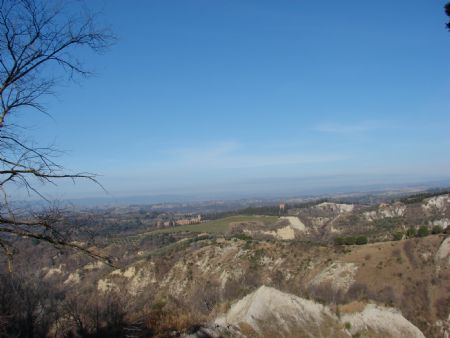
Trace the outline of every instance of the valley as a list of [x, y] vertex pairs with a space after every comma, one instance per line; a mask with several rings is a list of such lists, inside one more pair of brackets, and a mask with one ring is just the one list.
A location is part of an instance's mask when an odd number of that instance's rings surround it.
[[[126, 333], [130, 337], [154, 335], [160, 337], [305, 337], [444, 337], [449, 332], [450, 288], [450, 240], [448, 236], [450, 213], [450, 195], [436, 193], [429, 195], [400, 197], [393, 201], [370, 204], [317, 199], [319, 200], [295, 204], [254, 207], [260, 214], [247, 215], [249, 209], [237, 209], [233, 214], [209, 220], [206, 213], [199, 224], [178, 225], [146, 230], [116, 232], [106, 240], [79, 241], [91, 251], [110, 259], [111, 264], [92, 259], [80, 252], [55, 249], [38, 243], [30, 247], [23, 243], [14, 259], [14, 274], [3, 274], [4, 280], [13, 277], [26, 285], [38, 280], [51, 287], [52, 293], [64, 295], [52, 304], [64, 315], [46, 329], [57, 335], [66, 332], [96, 332], [101, 328], [107, 332], [119, 330], [121, 336], [132, 326], [134, 334]], [[101, 320], [91, 316], [98, 310], [105, 316]], [[120, 322], [111, 321], [108, 315], [120, 316]], [[113, 308], [98, 308], [98, 301]], [[9, 292], [4, 284], [0, 295]]]

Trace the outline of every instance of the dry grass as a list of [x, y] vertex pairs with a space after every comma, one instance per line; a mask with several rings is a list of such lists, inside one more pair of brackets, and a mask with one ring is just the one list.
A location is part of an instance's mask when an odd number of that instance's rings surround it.
[[193, 328], [197, 327], [207, 319], [192, 311], [185, 311], [188, 309], [182, 309], [167, 305], [160, 307], [154, 307], [147, 316], [147, 319], [145, 323], [146, 327], [152, 330], [155, 337], [167, 337], [170, 333], [175, 331], [180, 332], [185, 332], [189, 331]]
[[[344, 261], [356, 263], [359, 267], [356, 277], [356, 282], [354, 286], [364, 286], [364, 297], [386, 305], [395, 307], [400, 309], [405, 317], [422, 330], [426, 336], [436, 336], [431, 326], [442, 314], [442, 309], [446, 304], [445, 299], [450, 296], [450, 290], [446, 288], [446, 284], [438, 281], [450, 280], [450, 269], [441, 269], [438, 276], [433, 258], [442, 240], [439, 236], [430, 236], [421, 239], [413, 239], [395, 242], [388, 242], [372, 244], [353, 248], [352, 252], [342, 257]], [[347, 301], [358, 299], [349, 294]], [[372, 258], [366, 261], [367, 254]], [[352, 286], [350, 293], [354, 291]]]

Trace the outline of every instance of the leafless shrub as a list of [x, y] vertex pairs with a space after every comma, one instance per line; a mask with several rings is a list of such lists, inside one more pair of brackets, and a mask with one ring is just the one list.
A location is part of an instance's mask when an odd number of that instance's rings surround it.
[[196, 287], [191, 294], [191, 304], [193, 305], [193, 309], [201, 314], [209, 314], [220, 300], [220, 293], [221, 287], [218, 283], [211, 281], [207, 281], [204, 283], [198, 282], [199, 287]]
[[166, 302], [155, 302], [145, 314], [144, 326], [147, 332], [155, 336], [165, 337], [174, 332], [187, 332], [194, 331], [204, 319], [199, 313], [188, 308], [186, 304], [178, 300], [172, 299]]
[[404, 313], [406, 318], [417, 318], [417, 323], [421, 329], [425, 328], [429, 325], [422, 321], [428, 320], [431, 312], [431, 304], [429, 294], [429, 286], [426, 280], [416, 280], [416, 284], [409, 283], [408, 287], [404, 288], [400, 301], [401, 304], [400, 307]]
[[225, 284], [224, 288], [222, 292], [222, 296], [223, 300], [228, 301], [237, 299], [242, 297], [245, 293], [245, 289], [242, 284], [239, 280], [231, 279], [229, 279]]
[[310, 297], [315, 300], [322, 303], [326, 304], [337, 303], [341, 303], [343, 299], [343, 294], [341, 290], [333, 288], [331, 282], [325, 282], [327, 283], [322, 283], [318, 285], [312, 285], [308, 287], [307, 292]]
[[364, 300], [369, 298], [369, 291], [366, 285], [361, 283], [355, 283], [350, 286], [350, 287], [345, 296], [345, 301], [348, 302], [356, 300]]
[[126, 317], [129, 305], [126, 299], [116, 292], [99, 293], [93, 290], [87, 294], [74, 293], [68, 296], [64, 301], [62, 305], [62, 311], [66, 319], [66, 326], [62, 328], [62, 332], [77, 334], [83, 337], [99, 337], [103, 336], [114, 337], [120, 337], [124, 335], [124, 330], [128, 324]]
[[395, 293], [392, 287], [388, 286], [381, 290], [377, 293], [373, 295], [372, 296], [371, 298], [375, 300], [383, 303], [387, 305], [392, 306], [396, 303], [397, 298]]
[[45, 283], [34, 276], [14, 273], [8, 273], [4, 274], [0, 274], [0, 318], [2, 318], [2, 329], [6, 334], [6, 336], [22, 336], [26, 337], [39, 336], [45, 336], [49, 329], [50, 325], [54, 321], [57, 316], [57, 302], [58, 292]]

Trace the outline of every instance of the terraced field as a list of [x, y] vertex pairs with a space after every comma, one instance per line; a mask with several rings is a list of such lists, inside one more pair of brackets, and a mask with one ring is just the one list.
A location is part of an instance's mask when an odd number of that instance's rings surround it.
[[136, 235], [135, 236], [121, 237], [112, 238], [108, 241], [106, 241], [106, 243], [111, 244], [121, 245], [130, 246], [138, 246], [142, 237], [143, 236]]

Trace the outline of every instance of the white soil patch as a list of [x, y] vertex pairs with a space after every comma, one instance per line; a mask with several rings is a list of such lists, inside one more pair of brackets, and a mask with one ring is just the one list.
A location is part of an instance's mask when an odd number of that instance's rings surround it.
[[[249, 335], [253, 337], [336, 337], [351, 337], [360, 333], [362, 337], [411, 338], [425, 338], [420, 330], [402, 316], [401, 312], [395, 309], [369, 304], [357, 311], [343, 315], [340, 320], [327, 306], [290, 294], [284, 293], [271, 287], [261, 286], [262, 287], [233, 304], [228, 312], [214, 321], [217, 327], [232, 329], [236, 334], [232, 336], [249, 336], [247, 333], [242, 334], [241, 330], [248, 332], [249, 327], [256, 333]], [[349, 326], [348, 331], [344, 326]]]
[[384, 204], [380, 204], [377, 211], [364, 212], [363, 214], [366, 219], [370, 221], [372, 221], [384, 218], [389, 218], [400, 217], [404, 216], [404, 215], [406, 211], [406, 207], [404, 204], [400, 203], [396, 203], [392, 205]]
[[105, 266], [105, 263], [104, 263], [100, 261], [96, 261], [96, 262], [89, 263], [84, 266], [83, 269], [89, 271], [101, 268]]
[[443, 218], [445, 219], [435, 220], [429, 223], [432, 226], [440, 226], [444, 229], [446, 229], [450, 224], [450, 220], [447, 218]]
[[75, 272], [69, 274], [68, 278], [64, 281], [64, 284], [76, 284], [80, 283], [81, 279], [80, 275], [77, 269]]
[[118, 286], [111, 281], [107, 279], [99, 279], [97, 283], [97, 289], [102, 292], [108, 292], [113, 290], [117, 290], [119, 289]]
[[268, 235], [281, 240], [291, 240], [295, 239], [295, 233], [293, 228], [289, 225], [288, 226], [278, 229], [275, 231], [257, 231], [255, 232], [247, 230], [244, 230], [244, 234], [245, 233], [252, 235], [256, 233], [259, 233], [263, 235]]
[[254, 292], [246, 296], [233, 305], [225, 316], [216, 319], [216, 324], [223, 327], [229, 327], [230, 325], [238, 329], [243, 325], [249, 326], [261, 336], [265, 336], [266, 332], [263, 326], [268, 325], [275, 330], [279, 330], [278, 337], [289, 337], [296, 336], [298, 329], [310, 331], [313, 336], [321, 330], [321, 326], [330, 318], [335, 319], [333, 314], [327, 308], [320, 304], [289, 294], [282, 292], [270, 287], [263, 286]]
[[318, 274], [311, 280], [310, 285], [315, 286], [329, 284], [334, 291], [338, 291], [347, 292], [350, 287], [354, 282], [354, 278], [358, 269], [357, 265], [353, 263], [347, 263], [337, 262], [332, 264], [323, 270]]
[[368, 304], [363, 311], [359, 313], [347, 314], [343, 315], [341, 319], [342, 322], [350, 324], [350, 332], [354, 335], [360, 332], [372, 332], [381, 337], [415, 338], [425, 338], [422, 332], [410, 322], [402, 316], [401, 312], [395, 309], [378, 306], [374, 304]]
[[432, 198], [425, 200], [425, 201], [422, 205], [423, 209], [428, 210], [436, 209], [440, 211], [445, 211], [446, 207], [450, 203], [450, 199], [449, 195], [442, 195], [440, 196], [432, 197]]
[[56, 275], [59, 275], [63, 273], [62, 265], [57, 266], [59, 267], [53, 268], [51, 268], [47, 269], [46, 267], [47, 272], [44, 277], [45, 279], [50, 278]]
[[323, 210], [329, 210], [333, 212], [345, 213], [352, 212], [354, 209], [354, 205], [352, 204], [341, 204], [328, 202], [324, 202], [324, 203], [319, 204], [315, 207]]
[[306, 231], [306, 227], [305, 226], [298, 217], [290, 216], [283, 216], [285, 217], [281, 217], [281, 219], [285, 219], [289, 221], [290, 225], [294, 228], [300, 231]]
[[144, 289], [150, 285], [156, 283], [156, 276], [154, 270], [154, 264], [155, 263], [151, 262], [139, 268], [135, 266], [130, 266], [124, 271], [117, 269], [111, 272], [109, 276], [114, 276], [115, 279], [110, 278], [106, 278], [99, 280], [97, 286], [98, 290], [102, 291], [106, 291], [114, 289], [119, 289], [119, 285], [124, 285], [125, 290], [130, 294], [134, 296], [138, 294]]
[[276, 233], [279, 238], [283, 240], [291, 240], [295, 238], [295, 233], [292, 227], [290, 226], [286, 226], [286, 227], [278, 229]]
[[447, 259], [448, 261], [448, 266], [450, 266], [450, 236], [443, 241], [438, 250], [436, 253], [435, 258], [436, 261], [439, 261]]
[[177, 296], [181, 296], [184, 291], [188, 285], [188, 268], [186, 264], [180, 261], [178, 261], [170, 270], [165, 276], [163, 280], [161, 281], [160, 286], [168, 289], [171, 295]]

